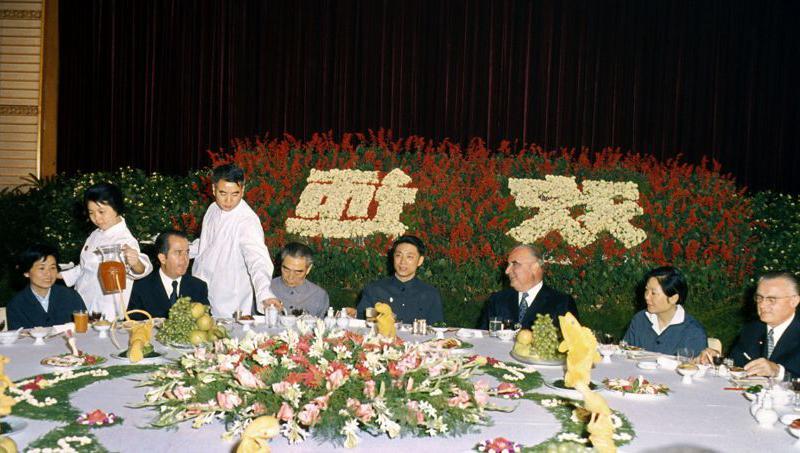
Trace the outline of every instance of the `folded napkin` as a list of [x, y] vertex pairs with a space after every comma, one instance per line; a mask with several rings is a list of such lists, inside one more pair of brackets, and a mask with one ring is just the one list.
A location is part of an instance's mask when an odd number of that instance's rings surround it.
[[455, 334], [460, 338], [483, 338], [483, 331], [479, 329], [460, 328]]
[[680, 362], [675, 359], [666, 356], [662, 356], [657, 358], [657, 362], [661, 368], [669, 370], [676, 370]]

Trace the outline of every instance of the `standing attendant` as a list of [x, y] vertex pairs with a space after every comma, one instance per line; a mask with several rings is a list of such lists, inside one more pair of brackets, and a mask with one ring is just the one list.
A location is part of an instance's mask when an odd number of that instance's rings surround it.
[[279, 309], [286, 307], [289, 311], [297, 309], [302, 310], [309, 314], [320, 318], [324, 317], [329, 306], [329, 296], [325, 290], [307, 279], [313, 265], [313, 252], [308, 246], [295, 242], [286, 245], [281, 252], [281, 275], [272, 280], [271, 289], [280, 301]]
[[29, 247], [19, 255], [19, 268], [24, 271], [24, 276], [29, 279], [29, 285], [13, 297], [9, 302], [6, 309], [9, 331], [20, 328], [45, 327], [66, 323], [72, 321], [72, 312], [80, 310], [87, 310], [79, 294], [70, 288], [56, 284], [58, 253], [56, 249], [46, 245], [38, 244]]
[[[154, 317], [167, 317], [170, 309], [179, 298], [189, 296], [193, 301], [208, 305], [208, 291], [207, 284], [203, 281], [190, 275], [186, 275], [189, 263], [189, 243], [184, 232], [176, 231], [169, 231], [160, 233], [155, 242], [155, 247], [158, 252], [157, 257], [160, 264], [158, 272], [153, 272], [146, 277], [134, 283], [133, 289], [129, 305], [129, 310], [138, 309], [144, 310]], [[138, 319], [143, 319], [144, 315], [133, 315]]]
[[[126, 309], [132, 289], [133, 281], [144, 277], [151, 272], [152, 266], [148, 257], [140, 251], [139, 244], [130, 232], [122, 215], [125, 209], [123, 196], [119, 188], [110, 183], [99, 183], [88, 188], [84, 194], [84, 203], [91, 221], [97, 228], [90, 234], [81, 251], [79, 265], [73, 268], [60, 273], [59, 277], [63, 278], [67, 286], [74, 286], [84, 301], [89, 311], [101, 312], [106, 319], [113, 320], [117, 315], [117, 300], [121, 297], [122, 309]], [[121, 245], [123, 257], [126, 267], [126, 285], [121, 294], [105, 294], [101, 286], [98, 271], [102, 258], [100, 254], [96, 253], [99, 247]]]
[[357, 315], [363, 318], [367, 308], [372, 307], [378, 302], [383, 302], [390, 305], [397, 321], [408, 323], [412, 322], [416, 319], [426, 319], [428, 324], [444, 322], [443, 308], [439, 292], [436, 288], [420, 280], [415, 274], [424, 261], [425, 246], [421, 239], [412, 235], [404, 235], [395, 240], [390, 251], [394, 269], [394, 275], [373, 282], [367, 285], [362, 292], [362, 296], [357, 307]]
[[191, 244], [190, 255], [195, 258], [192, 274], [208, 283], [208, 297], [214, 317], [231, 317], [237, 312], [251, 315], [254, 299], [262, 307], [268, 304], [281, 304], [270, 289], [274, 267], [264, 240], [264, 232], [258, 216], [242, 198], [244, 189], [244, 172], [240, 167], [228, 163], [214, 169], [212, 175], [212, 188], [215, 200], [209, 207], [203, 219], [201, 236]]
[[491, 295], [484, 310], [481, 323], [483, 329], [487, 329], [490, 318], [497, 317], [503, 320], [511, 320], [522, 325], [523, 328], [530, 328], [536, 319], [536, 314], [545, 314], [550, 316], [554, 324], [558, 327], [558, 317], [570, 312], [578, 319], [578, 312], [576, 304], [572, 297], [557, 290], [543, 283], [544, 267], [544, 262], [541, 251], [536, 247], [531, 245], [520, 245], [511, 250], [508, 259], [508, 265], [505, 272], [509, 279], [512, 287]]

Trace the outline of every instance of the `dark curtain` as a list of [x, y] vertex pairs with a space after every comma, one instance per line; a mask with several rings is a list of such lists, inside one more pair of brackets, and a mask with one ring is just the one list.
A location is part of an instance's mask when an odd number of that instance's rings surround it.
[[462, 143], [479, 136], [495, 146], [505, 138], [518, 147], [534, 142], [548, 148], [613, 146], [666, 158], [682, 153], [688, 162], [699, 162], [704, 155], [716, 159], [750, 188], [799, 192], [800, 97], [797, 78], [800, 54], [800, 1], [555, 0], [551, 1], [474, 0], [464, 1], [404, 0], [391, 1], [63, 0], [60, 4], [60, 84], [58, 169], [67, 172], [113, 169], [124, 165], [177, 174], [208, 164], [206, 150], [228, 147], [233, 137], [288, 133], [302, 139], [321, 131], [340, 133], [390, 127], [396, 136], [419, 135], [438, 140], [446, 138]]

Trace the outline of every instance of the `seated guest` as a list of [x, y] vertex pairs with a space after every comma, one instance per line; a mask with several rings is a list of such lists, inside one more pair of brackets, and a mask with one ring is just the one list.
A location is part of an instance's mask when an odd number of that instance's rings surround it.
[[424, 263], [425, 246], [421, 239], [412, 235], [404, 235], [395, 240], [390, 251], [394, 269], [394, 275], [372, 282], [365, 287], [357, 307], [357, 313], [359, 317], [364, 318], [366, 309], [372, 307], [378, 302], [383, 302], [390, 305], [397, 321], [410, 323], [417, 319], [426, 319], [429, 325], [435, 323], [444, 321], [443, 308], [439, 292], [436, 288], [422, 281], [416, 277], [417, 270]]
[[[179, 231], [169, 231], [159, 234], [156, 240], [155, 246], [160, 267], [158, 272], [153, 272], [144, 278], [134, 282], [128, 310], [138, 309], [145, 310], [153, 316], [166, 318], [171, 307], [179, 298], [189, 296], [193, 301], [209, 305], [207, 284], [203, 281], [190, 275], [186, 275], [189, 263], [189, 243], [185, 234]], [[144, 319], [143, 315], [133, 315], [133, 319]]]
[[[789, 372], [792, 377], [800, 377], [800, 320], [796, 315], [796, 308], [800, 302], [797, 279], [790, 272], [771, 272], [760, 277], [754, 297], [756, 303], [759, 319], [742, 327], [740, 334], [729, 355], [737, 366], [744, 366], [748, 375], [773, 377], [782, 380]], [[709, 348], [700, 356], [700, 361], [707, 362], [712, 357], [719, 355], [720, 351]]]
[[679, 270], [671, 266], [666, 266], [651, 270], [645, 277], [646, 286], [644, 293], [647, 308], [635, 314], [625, 335], [624, 341], [631, 345], [650, 351], [673, 355], [681, 348], [687, 348], [695, 355], [707, 347], [707, 335], [702, 325], [684, 310], [683, 305], [687, 299], [688, 289], [684, 276]]
[[29, 247], [19, 256], [19, 268], [24, 271], [24, 276], [29, 279], [29, 285], [13, 297], [9, 302], [6, 309], [9, 330], [21, 328], [46, 327], [71, 322], [73, 318], [73, 311], [86, 310], [84, 302], [78, 293], [70, 288], [55, 284], [58, 272], [57, 264], [58, 260], [58, 253], [56, 249], [46, 245], [38, 244]]
[[503, 320], [511, 320], [520, 324], [524, 328], [530, 328], [536, 319], [536, 314], [548, 314], [552, 319], [554, 324], [558, 327], [558, 317], [570, 312], [578, 319], [578, 311], [574, 299], [569, 295], [562, 293], [543, 283], [544, 263], [543, 256], [539, 248], [531, 245], [518, 245], [509, 254], [507, 267], [505, 273], [509, 278], [511, 287], [491, 295], [483, 312], [481, 323], [483, 329], [487, 329], [490, 318], [497, 317]]
[[281, 275], [273, 279], [270, 286], [273, 293], [281, 302], [276, 306], [280, 309], [286, 308], [290, 311], [297, 309], [303, 310], [307, 313], [320, 318], [324, 317], [329, 307], [329, 297], [326, 291], [306, 278], [313, 266], [313, 251], [307, 246], [300, 243], [293, 242], [286, 245], [281, 252]]

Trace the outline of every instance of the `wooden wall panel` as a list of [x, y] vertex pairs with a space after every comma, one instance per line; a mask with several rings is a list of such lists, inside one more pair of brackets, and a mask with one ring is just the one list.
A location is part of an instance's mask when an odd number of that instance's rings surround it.
[[42, 176], [40, 161], [41, 99], [43, 40], [43, 0], [0, 2], [0, 188], [14, 187], [24, 183], [24, 178], [31, 174], [38, 177]]

